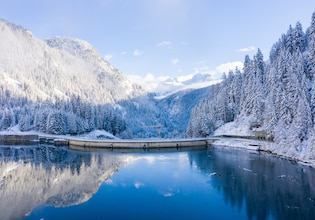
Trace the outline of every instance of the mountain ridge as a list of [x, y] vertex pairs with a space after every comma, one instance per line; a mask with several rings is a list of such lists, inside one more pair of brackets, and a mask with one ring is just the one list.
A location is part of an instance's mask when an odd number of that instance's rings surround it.
[[[22, 87], [28, 85], [30, 90], [27, 95], [32, 96], [38, 96], [42, 93], [47, 94], [46, 98], [56, 96], [55, 89], [65, 92], [68, 97], [72, 95], [80, 94], [82, 90], [84, 95], [79, 95], [84, 99], [89, 101], [93, 99], [96, 103], [101, 104], [112, 103], [116, 101], [133, 98], [147, 93], [138, 85], [134, 85], [121, 73], [110, 64], [100, 57], [97, 51], [89, 44], [83, 40], [68, 38], [53, 38], [49, 40], [41, 40], [36, 38], [26, 29], [22, 27], [8, 22], [0, 19], [2, 41], [0, 47], [5, 53], [0, 57], [1, 63], [1, 70], [9, 77], [21, 83]], [[62, 82], [70, 82], [74, 81], [78, 85], [85, 85], [78, 89]], [[27, 97], [33, 100], [41, 99], [41, 97]], [[35, 82], [47, 84], [45, 86], [39, 85], [39, 87]], [[31, 84], [28, 79], [35, 81]], [[45, 74], [49, 74], [49, 76], [45, 77]], [[91, 96], [86, 95], [90, 92]]]
[[[139, 85], [133, 83], [124, 75], [101, 57], [95, 48], [85, 41], [66, 37], [57, 37], [44, 40], [38, 39], [29, 31], [22, 27], [1, 19], [0, 24], [0, 50], [4, 52], [0, 54], [0, 129], [3, 130], [18, 125], [21, 131], [33, 130], [55, 134], [77, 134], [89, 132], [95, 129], [103, 129], [115, 135], [127, 136], [122, 134], [127, 128], [129, 137], [138, 136], [137, 129], [146, 123], [154, 123], [159, 120], [160, 110], [152, 96]], [[142, 118], [130, 118], [126, 112], [135, 110], [134, 106], [141, 106]], [[148, 135], [142, 132], [141, 135]], [[145, 119], [150, 118], [149, 122]]]

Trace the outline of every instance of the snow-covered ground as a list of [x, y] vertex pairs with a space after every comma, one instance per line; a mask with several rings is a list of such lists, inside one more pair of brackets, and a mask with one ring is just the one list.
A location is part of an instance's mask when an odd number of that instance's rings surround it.
[[110, 139], [116, 139], [114, 140], [120, 139], [110, 133], [105, 131], [106, 130], [95, 130], [91, 132], [89, 132], [89, 133], [77, 136], [78, 138], [87, 139], [99, 140]]
[[248, 139], [236, 138], [229, 138], [219, 137], [214, 143], [215, 146], [226, 146], [236, 148], [243, 148], [249, 150], [256, 150], [254, 151], [261, 149], [261, 150], [265, 149], [266, 145], [270, 144], [270, 142], [264, 141], [252, 140]]
[[311, 166], [315, 168], [315, 160], [305, 160], [301, 157], [297, 158], [289, 157], [278, 153], [273, 149], [277, 149], [277, 143], [272, 142], [241, 138], [225, 138], [220, 136], [224, 135], [239, 136], [255, 136], [255, 132], [250, 129], [252, 122], [252, 118], [239, 118], [232, 122], [225, 124], [219, 128], [214, 132], [214, 137], [218, 139], [214, 143], [215, 146], [225, 146], [239, 148], [243, 148], [249, 150], [260, 150], [273, 153], [278, 156], [292, 160], [296, 160], [300, 163]]
[[225, 124], [219, 128], [214, 132], [214, 136], [228, 135], [243, 136], [255, 136], [254, 131], [253, 131], [249, 129], [252, 123], [252, 119], [248, 117], [247, 117], [243, 119], [236, 119], [235, 121], [231, 122]]
[[33, 134], [37, 134], [38, 132], [31, 131], [25, 132], [20, 131], [19, 126], [17, 125], [13, 127], [9, 127], [8, 129], [0, 131], [0, 135], [21, 135], [25, 134], [23, 135]]

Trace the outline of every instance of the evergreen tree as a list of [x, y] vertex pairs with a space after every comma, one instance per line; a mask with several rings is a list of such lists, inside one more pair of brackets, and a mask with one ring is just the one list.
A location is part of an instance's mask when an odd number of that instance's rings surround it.
[[311, 100], [311, 110], [313, 118], [313, 122], [315, 125], [315, 76], [314, 78], [315, 72], [315, 13], [314, 11], [312, 18], [311, 26], [309, 27], [308, 32], [308, 52], [309, 50], [308, 57], [308, 72], [312, 80]]
[[308, 32], [308, 63], [308, 71], [312, 79], [314, 78], [315, 70], [315, 11], [312, 16], [311, 26], [309, 27]]
[[75, 114], [71, 112], [65, 115], [65, 119], [66, 121], [67, 127], [69, 134], [75, 135], [76, 134], [81, 133], [79, 132], [78, 131], [77, 122], [77, 118]]
[[48, 111], [50, 110], [46, 109], [42, 109], [44, 110], [41, 110], [37, 113], [39, 118], [39, 122], [38, 120], [39, 126], [39, 131], [46, 132], [47, 130], [48, 116], [49, 112]]
[[65, 121], [63, 115], [61, 111], [55, 110], [56, 111], [51, 111], [48, 116], [47, 123], [47, 127], [46, 131], [51, 134], [55, 134], [59, 135], [61, 134], [65, 134]]
[[3, 129], [7, 129], [7, 128], [11, 127], [11, 126], [13, 122], [13, 118], [12, 111], [10, 109], [6, 108], [3, 113], [3, 116], [1, 122], [1, 128]]

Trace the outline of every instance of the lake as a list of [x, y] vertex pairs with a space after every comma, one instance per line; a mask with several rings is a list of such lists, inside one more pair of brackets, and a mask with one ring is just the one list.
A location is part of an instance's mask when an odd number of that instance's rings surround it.
[[315, 219], [315, 169], [267, 154], [226, 147], [210, 147], [206, 149], [198, 150], [166, 152], [144, 152], [124, 153], [103, 151], [93, 152], [84, 152], [44, 145], [35, 146], [0, 146], [0, 219], [143, 219]]

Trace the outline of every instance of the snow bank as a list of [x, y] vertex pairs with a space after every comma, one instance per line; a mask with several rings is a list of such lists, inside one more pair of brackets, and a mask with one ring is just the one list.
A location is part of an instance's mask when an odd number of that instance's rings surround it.
[[244, 117], [246, 118], [241, 118], [234, 120], [236, 121], [230, 122], [225, 124], [219, 128], [214, 132], [214, 136], [228, 135], [239, 136], [255, 136], [254, 131], [250, 130], [250, 128], [253, 122], [253, 119], [249, 117]]
[[[303, 164], [311, 166], [315, 168], [315, 160], [306, 156], [311, 153], [302, 151], [303, 152], [297, 153], [296, 151], [292, 152], [288, 150], [290, 145], [293, 143], [286, 143], [284, 147], [282, 143], [256, 140], [241, 138], [220, 138], [214, 142], [214, 145], [221, 146], [225, 146], [239, 148], [243, 148], [249, 150], [260, 150], [273, 153], [278, 156], [292, 160], [298, 161]], [[224, 135], [237, 136], [242, 137], [255, 136], [255, 129], [251, 130], [251, 128], [255, 122], [254, 118], [246, 117], [240, 117], [234, 121], [225, 124], [219, 128], [214, 132], [214, 136], [220, 136]]]
[[31, 131], [24, 132], [20, 131], [20, 130], [18, 125], [15, 126], [11, 127], [8, 128], [8, 129], [0, 131], [0, 135], [23, 135], [36, 134], [39, 132]]
[[78, 136], [79, 138], [88, 139], [98, 140], [105, 139], [120, 139], [110, 133], [105, 131], [106, 130], [93, 130], [95, 131]]
[[315, 160], [308, 159], [304, 159], [300, 157], [291, 157], [276, 150], [276, 143], [267, 141], [254, 140], [241, 138], [219, 138], [212, 144], [215, 146], [222, 146], [236, 148], [242, 148], [248, 150], [252, 150], [257, 151], [261, 150], [262, 151], [269, 152], [275, 155], [286, 159], [293, 160], [299, 163], [304, 165], [314, 167], [315, 169]]
[[255, 150], [266, 149], [269, 144], [269, 142], [265, 141], [251, 140], [247, 139], [235, 138], [220, 138], [214, 142], [213, 145], [218, 146], [226, 146], [236, 148], [243, 148], [249, 150]]

